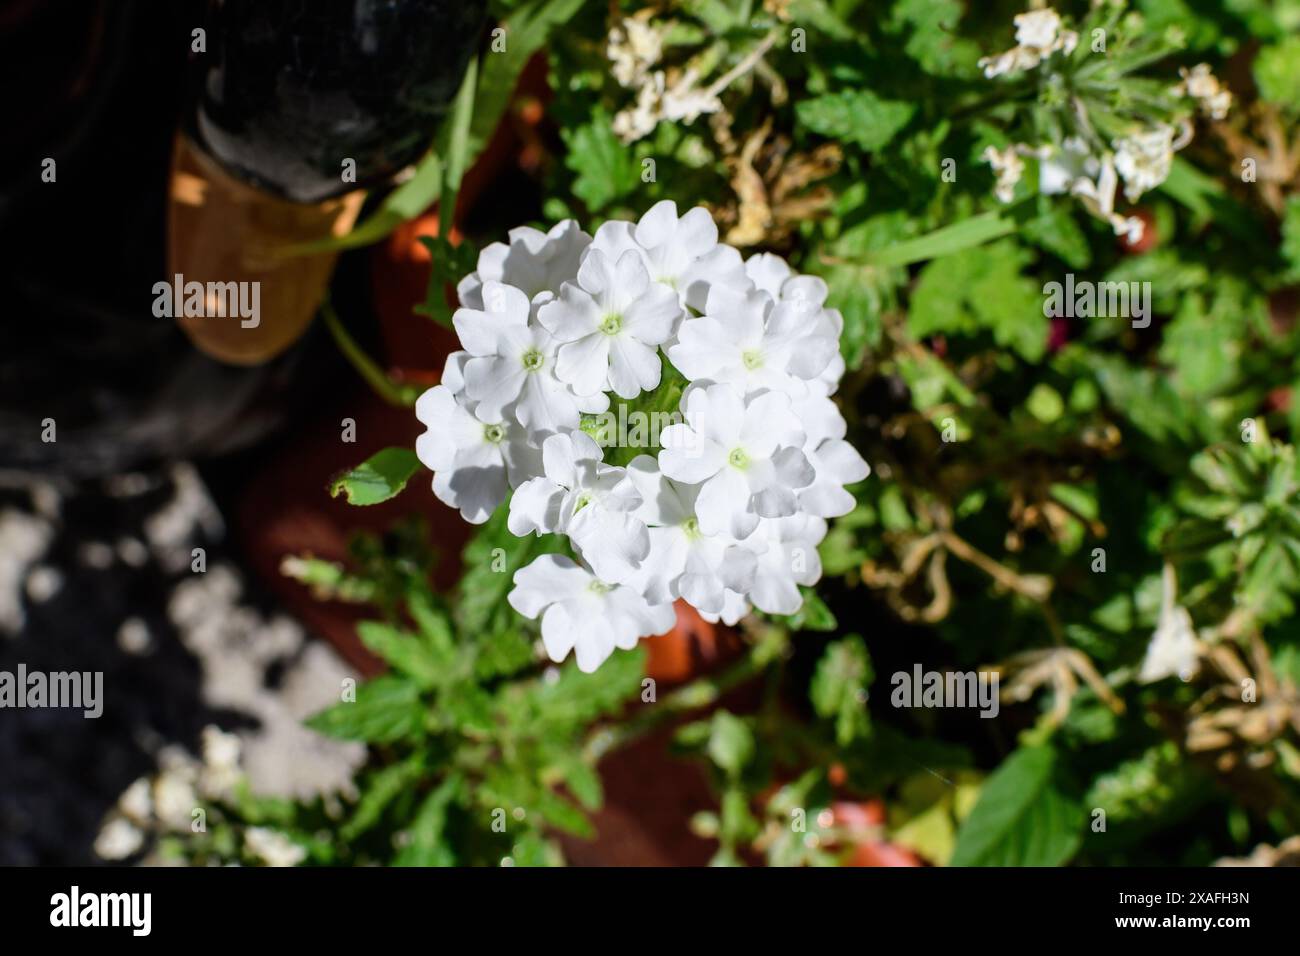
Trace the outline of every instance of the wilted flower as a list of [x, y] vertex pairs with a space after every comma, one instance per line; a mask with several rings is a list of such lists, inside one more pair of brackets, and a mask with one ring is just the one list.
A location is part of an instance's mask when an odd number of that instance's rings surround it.
[[979, 64], [988, 78], [1032, 69], [1059, 50], [1068, 56], [1077, 47], [1078, 33], [1064, 28], [1059, 14], [1050, 7], [1015, 15], [1017, 47], [996, 56], [980, 58]]
[[1222, 86], [1219, 81], [1211, 72], [1207, 63], [1200, 63], [1191, 69], [1181, 68], [1179, 72], [1184, 81], [1173, 88], [1173, 93], [1178, 96], [1187, 96], [1196, 100], [1202, 112], [1214, 120], [1225, 120], [1233, 98], [1231, 92]]
[[1191, 135], [1181, 141], [1175, 140], [1176, 130], [1168, 124], [1157, 124], [1150, 128], [1115, 141], [1115, 168], [1125, 184], [1125, 196], [1133, 202], [1144, 193], [1162, 184], [1168, 177], [1175, 152], [1184, 146]]
[[643, 79], [650, 67], [659, 61], [662, 54], [663, 30], [639, 19], [626, 17], [612, 27], [607, 38], [606, 55], [611, 63], [611, 73], [619, 84], [628, 88], [635, 86]]
[[1021, 179], [1024, 169], [1024, 162], [1014, 145], [1001, 150], [989, 145], [982, 154], [982, 159], [991, 165], [996, 176], [995, 195], [1002, 203], [1009, 203], [1013, 200], [1015, 187]]

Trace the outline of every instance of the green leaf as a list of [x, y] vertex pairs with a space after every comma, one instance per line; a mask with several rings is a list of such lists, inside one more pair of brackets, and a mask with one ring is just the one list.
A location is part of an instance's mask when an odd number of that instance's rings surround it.
[[310, 718], [306, 723], [308, 727], [329, 737], [367, 742], [383, 742], [395, 740], [418, 733], [424, 719], [424, 707], [415, 684], [396, 675], [373, 679], [356, 688], [356, 701], [342, 701]]
[[911, 29], [904, 48], [907, 55], [917, 61], [926, 72], [938, 76], [968, 76], [972, 74], [980, 54], [979, 46], [972, 41], [961, 38], [955, 29], [962, 15], [964, 6], [959, 0], [901, 0], [894, 4], [887, 30], [897, 33], [904, 24]]
[[587, 206], [590, 211], [599, 212], [616, 200], [634, 191], [641, 183], [635, 156], [631, 148], [621, 143], [613, 131], [611, 118], [602, 108], [593, 108], [591, 121], [576, 128], [562, 133], [566, 146], [565, 165], [576, 174], [571, 189]]
[[827, 632], [834, 631], [839, 625], [833, 613], [817, 593], [810, 588], [800, 587], [803, 602], [799, 610], [793, 614], [783, 618], [786, 625], [791, 631], [806, 631]]
[[307, 556], [291, 556], [283, 559], [279, 568], [282, 574], [307, 586], [318, 600], [334, 600], [350, 603], [364, 604], [373, 602], [378, 590], [376, 583], [360, 575], [352, 574], [341, 564]]
[[418, 779], [424, 768], [423, 754], [417, 753], [400, 762], [392, 764], [374, 773], [365, 781], [361, 796], [351, 817], [339, 830], [339, 838], [346, 842], [350, 842], [376, 824], [385, 809], [399, 793], [403, 792]]
[[755, 744], [752, 732], [744, 721], [726, 711], [717, 711], [712, 719], [707, 749], [710, 759], [730, 776], [737, 776], [754, 755]]
[[1020, 273], [1030, 258], [1030, 254], [1010, 239], [984, 247], [970, 248], [923, 268], [913, 292], [907, 327], [913, 336], [920, 338], [937, 333], [967, 335], [988, 331], [998, 345], [1010, 348], [1028, 362], [1037, 362], [1045, 353], [1049, 322], [1044, 314], [1042, 294], [1035, 282]]
[[1253, 61], [1254, 76], [1262, 98], [1279, 106], [1288, 113], [1294, 113], [1300, 103], [1300, 36], [1291, 36], [1279, 43], [1262, 47]]
[[361, 464], [335, 478], [329, 486], [329, 493], [333, 498], [346, 493], [348, 504], [366, 506], [386, 501], [397, 495], [420, 467], [420, 461], [413, 450], [400, 447], [389, 447], [375, 454]]
[[430, 152], [418, 163], [412, 177], [388, 195], [371, 215], [345, 235], [301, 243], [284, 250], [287, 255], [308, 255], [360, 247], [381, 241], [403, 223], [417, 217], [439, 199], [444, 181], [442, 160], [437, 154]]
[[834, 721], [837, 744], [847, 746], [856, 737], [866, 734], [870, 728], [870, 720], [865, 704], [865, 695], [874, 675], [865, 643], [859, 635], [852, 635], [829, 645], [818, 663], [810, 688], [810, 694], [816, 714]]
[[422, 689], [429, 689], [435, 686], [445, 674], [453, 656], [445, 649], [437, 647], [430, 640], [377, 621], [364, 621], [358, 624], [358, 635], [365, 646], [390, 664], [398, 671], [410, 677]]
[[575, 754], [571, 754], [557, 767], [562, 774], [564, 782], [583, 807], [589, 810], [598, 810], [603, 801], [603, 789], [600, 776], [592, 766]]
[[566, 799], [551, 791], [542, 789], [536, 799], [536, 805], [533, 809], [551, 826], [562, 831], [581, 838], [589, 839], [595, 836], [595, 829], [582, 810]]
[[1018, 207], [1010, 207], [973, 216], [919, 237], [901, 242], [866, 255], [866, 263], [877, 266], [900, 266], [931, 259], [941, 258], [1013, 233], [1018, 229], [1018, 216], [1011, 211]]
[[915, 103], [883, 99], [868, 90], [842, 90], [796, 103], [796, 115], [799, 122], [810, 130], [828, 137], [854, 143], [866, 151], [876, 151], [888, 144], [911, 119], [916, 109]]
[[1080, 846], [1084, 821], [1082, 808], [1059, 791], [1054, 782], [1056, 754], [1049, 746], [1023, 747], [1014, 753], [984, 782], [978, 801], [961, 828], [950, 866], [1058, 866], [1068, 861]]
[[463, 574], [459, 583], [456, 616], [460, 632], [473, 635], [488, 635], [514, 627], [520, 619], [506, 602], [506, 596], [512, 587], [514, 574], [540, 554], [564, 552], [565, 540], [559, 535], [516, 537], [507, 528], [508, 509], [502, 506], [479, 528], [462, 553]]
[[554, 31], [563, 26], [583, 6], [583, 0], [534, 0], [521, 4], [502, 21], [504, 49], [491, 51], [485, 54], [479, 81], [469, 139], [471, 156], [477, 156], [492, 137], [508, 105], [523, 70], [535, 53], [544, 47]]
[[455, 864], [454, 856], [443, 840], [448, 807], [460, 792], [462, 778], [456, 774], [448, 777], [426, 797], [407, 831], [409, 842], [392, 862], [397, 866], [450, 866]]
[[1287, 198], [1283, 217], [1281, 253], [1288, 267], [1286, 279], [1293, 282], [1300, 281], [1300, 195], [1294, 195]]
[[475, 57], [470, 59], [462, 83], [452, 107], [450, 116], [440, 132], [438, 152], [445, 157], [445, 176], [439, 203], [439, 234], [443, 237], [450, 236], [459, 187], [470, 158], [470, 127], [475, 105], [475, 97], [480, 61]]
[[1071, 268], [1081, 270], [1089, 268], [1092, 261], [1092, 251], [1086, 235], [1078, 224], [1071, 207], [1063, 203], [1051, 204], [1046, 211], [1025, 223], [1023, 231], [1025, 238], [1064, 261]]

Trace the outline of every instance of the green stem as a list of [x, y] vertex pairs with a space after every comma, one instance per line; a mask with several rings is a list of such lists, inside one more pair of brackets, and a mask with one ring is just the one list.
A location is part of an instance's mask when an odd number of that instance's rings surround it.
[[615, 750], [627, 746], [673, 719], [716, 703], [721, 696], [760, 673], [774, 660], [778, 660], [788, 643], [789, 636], [782, 628], [764, 628], [758, 641], [749, 647], [742, 658], [720, 674], [703, 677], [679, 688], [655, 703], [649, 711], [618, 726], [598, 728], [589, 735], [583, 749], [584, 757], [594, 762]]
[[336, 344], [343, 355], [377, 394], [388, 403], [398, 407], [412, 407], [421, 391], [418, 387], [396, 383], [372, 360], [347, 332], [328, 299], [321, 305], [321, 314]]

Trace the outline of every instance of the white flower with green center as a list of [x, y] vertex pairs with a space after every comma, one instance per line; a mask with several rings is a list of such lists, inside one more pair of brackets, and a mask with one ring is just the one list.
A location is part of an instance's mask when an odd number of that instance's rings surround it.
[[786, 615], [795, 613], [803, 604], [799, 586], [812, 586], [821, 578], [822, 569], [817, 546], [827, 534], [827, 523], [820, 518], [800, 513], [777, 519], [764, 519], [755, 532], [744, 544], [755, 549], [756, 563], [753, 583], [746, 593], [748, 600], [761, 611], [770, 614]]
[[635, 582], [648, 599], [656, 603], [684, 599], [701, 612], [720, 613], [724, 610], [726, 589], [742, 592], [752, 584], [755, 563], [753, 553], [741, 548], [726, 534], [706, 535], [700, 529], [694, 506], [702, 486], [679, 483], [663, 476], [654, 457], [642, 455], [629, 464], [628, 473], [644, 501], [636, 513], [648, 526], [650, 549]]
[[560, 663], [573, 651], [580, 671], [594, 672], [617, 648], [632, 649], [641, 637], [667, 633], [675, 624], [676, 616], [671, 604], [652, 604], [634, 588], [602, 581], [590, 571], [566, 557], [551, 554], [541, 556], [514, 574], [514, 587], [507, 596], [508, 603], [521, 614], [531, 619], [540, 617], [543, 643], [551, 660]]
[[505, 498], [509, 489], [536, 473], [540, 466], [540, 453], [527, 442], [523, 429], [512, 422], [485, 423], [474, 415], [448, 387], [440, 385], [427, 390], [416, 402], [416, 416], [428, 428], [416, 440], [416, 452], [422, 463], [434, 472], [433, 490], [438, 499], [460, 511], [464, 519], [474, 524], [482, 524]]
[[[417, 454], [434, 472], [434, 494], [475, 523], [483, 522], [508, 498], [507, 528], [515, 535], [562, 534], [577, 560], [548, 554], [517, 572], [507, 600], [520, 613], [540, 620], [547, 653], [557, 662], [574, 653], [582, 670], [593, 671], [613, 652], [675, 625], [674, 601], [687, 601], [705, 620], [733, 625], [753, 609], [788, 615], [802, 606], [801, 588], [820, 577], [816, 546], [826, 533], [825, 517], [846, 514], [856, 502], [845, 486], [866, 477], [870, 468], [845, 440], [846, 424], [831, 396], [846, 368], [837, 344], [845, 326], [822, 278], [797, 274], [782, 257], [762, 252], [744, 261], [736, 249], [719, 243], [716, 225], [703, 207], [678, 216], [675, 204], [662, 201], [635, 222], [606, 222], [591, 239], [569, 220], [546, 233], [524, 228], [482, 251], [476, 271], [459, 284], [462, 302], [453, 319], [463, 349], [448, 356], [441, 384], [421, 395], [415, 411], [428, 430], [417, 439]], [[1087, 166], [1062, 177], [1061, 190], [1080, 196], [1096, 185], [1099, 205], [1113, 215], [1115, 164], [1071, 155]], [[633, 459], [627, 469], [605, 462], [601, 447], [584, 428], [618, 441], [619, 447], [659, 449]], [[614, 427], [590, 415], [612, 409], [611, 394], [623, 398]], [[664, 384], [661, 348], [673, 360], [672, 380]], [[675, 395], [683, 377], [690, 383], [678, 401]]]
[[689, 379], [731, 384], [744, 393], [767, 388], [795, 395], [806, 393], [806, 382], [824, 372], [839, 344], [830, 318], [820, 307], [801, 300], [775, 302], [765, 290], [739, 293], [721, 286], [711, 291], [704, 316], [682, 322], [675, 344], [666, 349], [671, 362]]
[[682, 306], [703, 311], [710, 290], [717, 286], [725, 286], [742, 292], [750, 287], [739, 252], [733, 247], [718, 243], [718, 229], [706, 209], [697, 206], [678, 218], [676, 203], [665, 199], [650, 208], [636, 224], [620, 221], [607, 222], [597, 231], [591, 249], [601, 251], [607, 258], [617, 261], [628, 251], [635, 251], [643, 261], [651, 279], [674, 290]]
[[784, 259], [771, 253], [759, 253], [745, 260], [745, 274], [757, 289], [766, 292], [776, 301], [802, 302], [817, 309], [822, 308], [829, 294], [829, 288], [821, 277], [795, 273]]
[[640, 257], [630, 250], [614, 261], [593, 246], [583, 258], [575, 282], [564, 282], [558, 299], [546, 303], [538, 310], [538, 321], [560, 344], [556, 364], [556, 375], [583, 396], [609, 389], [625, 400], [658, 386], [662, 369], [657, 347], [669, 339], [682, 312], [674, 291], [652, 281]]
[[601, 579], [621, 584], [633, 578], [650, 549], [646, 525], [634, 514], [643, 502], [625, 469], [602, 463], [600, 447], [586, 434], [578, 431], [548, 437], [542, 445], [543, 475], [528, 480], [518, 487], [511, 499], [508, 528], [515, 535], [558, 532], [568, 535], [581, 555]]
[[797, 505], [796, 491], [812, 483], [815, 473], [801, 450], [806, 435], [792, 412], [790, 398], [782, 392], [764, 392], [744, 399], [736, 388], [726, 383], [688, 388], [682, 403], [686, 422], [672, 424], [661, 433], [660, 469], [666, 476], [680, 482], [702, 485], [694, 507], [701, 531], [709, 535], [725, 533], [742, 540], [753, 531], [761, 517], [780, 517], [796, 513]]
[[838, 517], [849, 513], [855, 507], [856, 499], [843, 486], [864, 480], [870, 473], [870, 466], [849, 443], [839, 438], [826, 438], [814, 447], [805, 446], [805, 454], [815, 474], [813, 482], [798, 492], [798, 505], [802, 512], [824, 518]]
[[509, 231], [510, 244], [492, 243], [480, 251], [476, 272], [468, 274], [458, 285], [457, 290], [461, 306], [480, 310], [484, 307], [483, 288], [487, 282], [493, 280], [511, 285], [523, 291], [530, 301], [545, 301], [551, 299], [564, 281], [571, 280], [577, 272], [580, 257], [591, 242], [591, 236], [582, 231], [574, 219], [561, 221], [545, 233], [531, 227], [520, 227]]
[[454, 327], [471, 357], [464, 364], [464, 377], [467, 396], [476, 403], [475, 414], [484, 421], [495, 422], [515, 418], [537, 442], [547, 435], [578, 427], [582, 412], [602, 412], [608, 408], [608, 397], [600, 392], [580, 396], [555, 376], [556, 344], [551, 334], [530, 318], [530, 303], [522, 290], [491, 280], [483, 285], [484, 310], [461, 308], [453, 316]]

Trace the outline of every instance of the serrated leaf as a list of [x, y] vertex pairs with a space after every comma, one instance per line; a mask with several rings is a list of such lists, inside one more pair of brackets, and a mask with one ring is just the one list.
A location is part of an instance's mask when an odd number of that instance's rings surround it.
[[455, 864], [454, 855], [443, 839], [448, 808], [459, 793], [462, 780], [459, 776], [453, 775], [443, 780], [423, 801], [407, 831], [408, 843], [393, 861], [395, 866], [450, 866]]
[[361, 796], [352, 815], [339, 831], [340, 838], [346, 842], [353, 840], [374, 826], [385, 809], [396, 796], [416, 781], [424, 768], [422, 754], [415, 754], [402, 761], [380, 769], [365, 780]]
[[310, 718], [305, 724], [320, 733], [340, 739], [368, 742], [385, 742], [416, 734], [422, 725], [424, 710], [417, 686], [405, 678], [391, 676], [374, 679], [356, 687], [356, 701], [342, 701]]
[[876, 151], [888, 144], [911, 119], [916, 109], [915, 104], [894, 100], [886, 100], [867, 90], [845, 90], [799, 101], [796, 105], [796, 114], [799, 122], [810, 130], [825, 136], [853, 143], [867, 151]]
[[627, 195], [640, 185], [639, 167], [631, 149], [620, 141], [613, 131], [611, 117], [598, 107], [593, 112], [591, 121], [562, 134], [567, 147], [565, 165], [576, 174], [571, 189], [587, 206], [590, 211], [599, 212], [616, 200]]
[[1026, 251], [1008, 239], [988, 246], [972, 248], [930, 263], [923, 269], [913, 292], [907, 327], [913, 336], [920, 338], [934, 334], [967, 335], [988, 332], [997, 345], [1010, 348], [1028, 362], [1038, 362], [1046, 350], [1049, 322], [1044, 313], [1041, 291], [1034, 281], [1021, 274], [1030, 257]]
[[439, 648], [426, 638], [377, 621], [362, 621], [357, 626], [358, 635], [365, 647], [383, 659], [399, 672], [408, 676], [422, 689], [429, 689], [436, 685], [451, 663], [452, 655], [448, 648]]
[[345, 493], [349, 504], [361, 506], [374, 505], [390, 499], [397, 495], [421, 466], [418, 458], [413, 450], [399, 447], [390, 447], [380, 451], [359, 465], [335, 478], [329, 486], [329, 493], [333, 498]]

